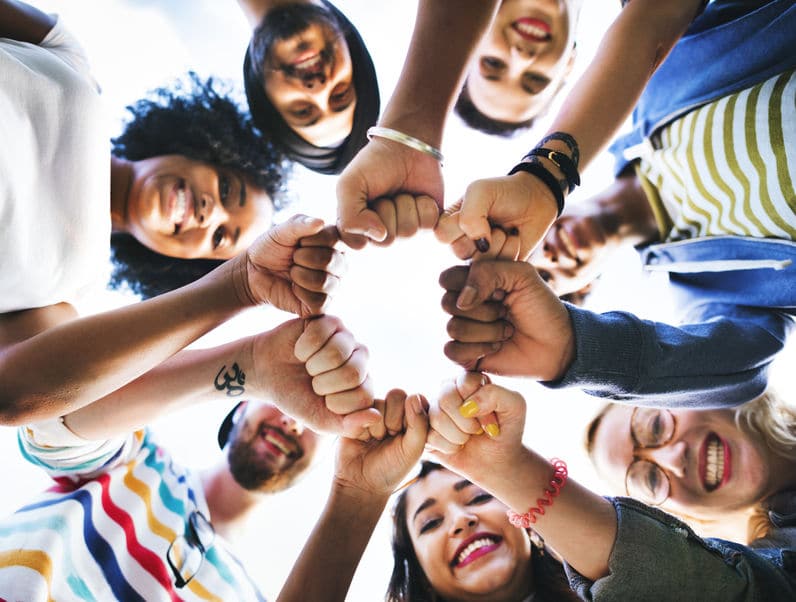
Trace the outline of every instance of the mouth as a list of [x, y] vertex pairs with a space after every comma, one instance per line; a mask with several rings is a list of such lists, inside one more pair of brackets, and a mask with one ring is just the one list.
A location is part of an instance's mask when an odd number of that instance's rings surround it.
[[458, 547], [454, 556], [450, 563], [451, 568], [461, 568], [492, 552], [502, 544], [503, 537], [489, 533], [477, 533], [467, 539]]
[[260, 426], [259, 436], [265, 445], [267, 451], [276, 458], [283, 457], [290, 460], [298, 459], [302, 454], [301, 449], [297, 442], [293, 439], [277, 428], [264, 424]]
[[171, 220], [174, 225], [174, 229], [173, 234], [176, 235], [180, 232], [185, 222], [189, 216], [189, 210], [192, 209], [193, 201], [192, 196], [187, 188], [185, 180], [180, 179], [177, 183], [173, 201], [171, 207]]
[[716, 434], [712, 432], [707, 435], [700, 449], [699, 471], [705, 491], [713, 492], [727, 483], [731, 475], [731, 466], [730, 449], [727, 443]]
[[552, 38], [550, 25], [539, 19], [526, 17], [514, 21], [511, 26], [513, 30], [519, 34], [524, 39], [533, 42], [549, 42]]

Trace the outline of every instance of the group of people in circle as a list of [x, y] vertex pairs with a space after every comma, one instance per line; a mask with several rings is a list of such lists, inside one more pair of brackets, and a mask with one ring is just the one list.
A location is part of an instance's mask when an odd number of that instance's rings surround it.
[[[264, 498], [290, 487], [312, 464], [321, 435], [337, 434], [336, 467], [326, 505], [281, 591], [279, 600], [343, 600], [375, 526], [392, 498], [394, 570], [385, 584], [387, 600], [791, 600], [796, 593], [796, 408], [768, 384], [769, 368], [793, 328], [796, 303], [796, 9], [792, 0], [627, 0], [540, 141], [502, 175], [472, 182], [457, 202], [444, 199], [441, 146], [447, 120], [454, 111], [471, 127], [496, 136], [525, 136], [562, 88], [574, 65], [580, 0], [419, 0], [413, 34], [397, 86], [382, 108], [373, 60], [356, 26], [329, 0], [238, 0], [253, 33], [242, 60], [246, 107], [239, 106], [220, 82], [192, 74], [129, 105], [127, 122], [108, 148], [99, 92], [82, 49], [60, 18], [17, 0], [0, 0], [0, 130], [6, 143], [0, 157], [0, 420], [17, 428], [21, 454], [54, 478], [53, 487], [0, 523], [0, 599], [257, 600], [263, 596], [228, 544]], [[338, 318], [324, 312], [344, 272], [343, 246], [359, 252], [417, 234], [427, 228], [464, 263], [440, 274], [450, 339], [443, 353], [465, 369], [434, 398], [393, 389], [380, 398], [368, 373], [368, 351]], [[534, 380], [551, 389], [577, 387], [608, 402], [587, 428], [587, 453], [615, 497], [603, 497], [579, 484], [562, 459], [543, 459], [522, 436], [533, 401], [491, 381], [489, 374]], [[646, 270], [665, 272], [681, 317], [678, 324], [657, 323], [623, 311], [591, 312], [582, 302], [613, 252], [633, 244]], [[146, 426], [165, 414], [211, 399], [236, 402], [217, 433], [226, 461], [200, 475], [176, 464]], [[292, 161], [336, 178], [337, 224], [298, 214], [274, 226]], [[256, 305], [270, 305], [297, 316], [274, 328], [205, 350], [185, 347], [237, 314]], [[578, 203], [565, 203], [585, 168], [612, 141], [616, 179], [607, 189]], [[80, 300], [107, 285], [130, 288], [142, 300], [104, 313], [78, 316]], [[701, 538], [693, 529], [733, 517], [749, 522], [744, 542]], [[613, 139], [631, 112], [632, 129]]]

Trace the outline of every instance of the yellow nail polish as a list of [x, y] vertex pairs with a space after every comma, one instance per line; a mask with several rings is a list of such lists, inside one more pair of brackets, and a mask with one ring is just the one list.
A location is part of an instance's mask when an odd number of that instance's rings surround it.
[[492, 438], [496, 437], [500, 434], [500, 430], [498, 425], [494, 423], [491, 423], [484, 426], [484, 428], [489, 436]]
[[460, 406], [459, 411], [462, 416], [466, 418], [471, 418], [475, 416], [479, 411], [479, 407], [474, 400], [470, 399]]
[[483, 428], [479, 428], [479, 429], [476, 433], [476, 435], [483, 435], [485, 431], [484, 430]]

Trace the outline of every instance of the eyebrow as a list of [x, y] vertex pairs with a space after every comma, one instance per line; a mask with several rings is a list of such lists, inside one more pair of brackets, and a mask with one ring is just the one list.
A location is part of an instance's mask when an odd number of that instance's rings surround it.
[[418, 507], [413, 516], [414, 521], [420, 513], [424, 510], [428, 508], [436, 503], [436, 498], [428, 498]]
[[458, 492], [473, 484], [470, 481], [465, 479], [458, 482], [454, 484], [453, 489]]

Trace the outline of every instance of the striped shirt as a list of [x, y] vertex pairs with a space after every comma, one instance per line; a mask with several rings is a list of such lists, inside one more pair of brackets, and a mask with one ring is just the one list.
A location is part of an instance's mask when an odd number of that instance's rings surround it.
[[142, 601], [210, 600], [218, 602], [264, 600], [240, 563], [227, 549], [219, 536], [208, 551], [196, 576], [181, 590], [174, 586], [175, 578], [165, 556], [171, 542], [185, 533], [189, 515], [196, 510], [210, 517], [199, 478], [172, 462], [166, 451], [155, 443], [148, 431], [138, 431], [112, 445], [87, 442], [66, 447], [56, 447], [44, 442], [33, 429], [25, 428], [19, 430], [20, 449], [27, 459], [47, 470], [57, 483], [46, 492], [0, 523], [0, 599], [28, 602], [74, 600], [104, 602], [109, 600]]
[[731, 235], [796, 240], [796, 84], [796, 72], [790, 70], [751, 87], [695, 109], [660, 130], [651, 140], [651, 146], [642, 158], [638, 170], [657, 217], [662, 236], [670, 241], [706, 236]]

